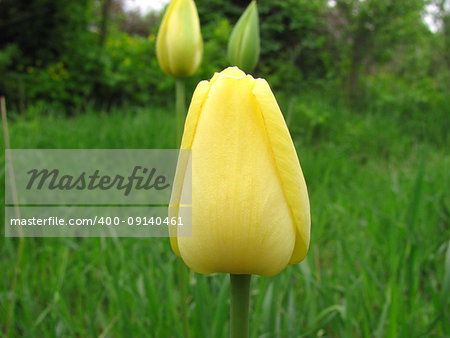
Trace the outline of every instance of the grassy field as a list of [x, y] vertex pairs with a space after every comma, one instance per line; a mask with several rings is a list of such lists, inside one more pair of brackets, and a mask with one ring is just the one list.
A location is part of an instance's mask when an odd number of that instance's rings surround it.
[[[251, 296], [251, 337], [450, 337], [449, 305], [450, 289], [450, 175], [450, 162], [448, 130], [448, 112], [411, 116], [404, 113], [353, 113], [332, 105], [323, 108], [311, 105], [323, 118], [312, 118], [305, 110], [310, 104], [306, 102], [301, 106], [291, 107], [288, 112], [291, 129], [309, 188], [313, 220], [311, 248], [306, 260], [299, 265], [291, 266], [274, 278], [253, 277]], [[16, 268], [19, 238], [3, 238], [0, 248], [2, 277], [0, 281], [0, 328], [14, 337], [140, 337], [185, 337], [182, 314], [186, 310], [190, 337], [226, 337], [228, 333], [229, 281], [226, 275], [198, 275], [183, 267], [171, 250], [167, 239], [95, 238], [26, 238], [20, 263]], [[85, 114], [73, 118], [41, 117], [37, 114], [11, 119], [10, 128], [12, 148], [174, 148], [174, 120], [169, 109], [144, 109], [116, 110], [109, 114]], [[9, 315], [13, 298], [15, 302], [13, 317]]]

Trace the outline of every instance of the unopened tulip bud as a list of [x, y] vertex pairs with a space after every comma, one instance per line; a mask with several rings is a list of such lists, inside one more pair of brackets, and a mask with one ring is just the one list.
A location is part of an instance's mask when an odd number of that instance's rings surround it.
[[197, 9], [193, 0], [172, 0], [162, 21], [157, 38], [156, 50], [157, 56], [160, 66], [164, 72], [173, 77], [185, 77], [194, 74], [197, 70], [201, 62], [203, 51], [203, 43], [200, 28], [200, 24]]
[[249, 73], [253, 71], [258, 61], [260, 52], [260, 45], [259, 26], [258, 13], [256, 1], [252, 1], [238, 21], [231, 34], [228, 46], [228, 56], [231, 64], [240, 68]]
[[[192, 237], [171, 237], [172, 248], [190, 268], [199, 273], [255, 274], [269, 276], [277, 274], [289, 264], [295, 264], [303, 260], [308, 250], [310, 235], [310, 210], [307, 189], [295, 148], [282, 114], [268, 83], [263, 79], [255, 79], [234, 66], [214, 75], [210, 81], [203, 81], [199, 83], [194, 93], [186, 121], [181, 148], [192, 149], [192, 187], [189, 180], [183, 181], [188, 168], [187, 160], [178, 165], [171, 205], [179, 205], [185, 192], [192, 188]], [[176, 207], [169, 210], [172, 216], [180, 216], [184, 211]]]

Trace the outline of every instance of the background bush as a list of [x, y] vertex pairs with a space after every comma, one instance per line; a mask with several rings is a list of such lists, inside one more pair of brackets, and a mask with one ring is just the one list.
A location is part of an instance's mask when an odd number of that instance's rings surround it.
[[[442, 8], [434, 16], [434, 34], [422, 20], [430, 1], [418, 0], [348, 0], [326, 1], [291, 0], [281, 1], [260, 0], [258, 4], [260, 16], [262, 45], [260, 62], [254, 75], [268, 78], [275, 91], [288, 98], [303, 93], [318, 92], [322, 99], [345, 101], [356, 110], [369, 106], [376, 110], [406, 110], [410, 113], [449, 106], [445, 94], [449, 91], [450, 75], [447, 53], [448, 43], [448, 8], [437, 1], [434, 8]], [[28, 105], [43, 101], [48, 105], [60, 107], [62, 112], [71, 113], [85, 110], [86, 104], [93, 104], [108, 109], [114, 105], [131, 105], [166, 104], [162, 98], [172, 92], [173, 82], [159, 69], [155, 55], [155, 41], [161, 13], [140, 14], [136, 12], [125, 12], [121, 0], [87, 0], [72, 2], [68, 5], [52, 0], [5, 0], [0, 3], [0, 27], [3, 33], [0, 37], [0, 93], [7, 96], [10, 107], [23, 112]], [[189, 81], [192, 90], [198, 80], [208, 78], [215, 72], [229, 65], [226, 56], [227, 41], [232, 27], [247, 5], [248, 1], [197, 0], [205, 46], [204, 59], [199, 73]]]

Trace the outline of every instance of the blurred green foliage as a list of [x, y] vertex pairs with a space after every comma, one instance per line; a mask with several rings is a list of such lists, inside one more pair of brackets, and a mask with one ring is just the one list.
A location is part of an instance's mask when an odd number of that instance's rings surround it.
[[[315, 96], [333, 102], [345, 102], [354, 110], [360, 111], [369, 105], [382, 109], [398, 108], [409, 112], [436, 109], [447, 109], [450, 74], [448, 58], [449, 9], [444, 0], [334, 0], [288, 0], [284, 1], [260, 0], [258, 4], [261, 29], [261, 58], [254, 75], [267, 78], [277, 94], [287, 98], [305, 93], [319, 93]], [[161, 105], [168, 103], [164, 98], [173, 93], [173, 80], [166, 77], [157, 64], [154, 47], [161, 13], [142, 14], [125, 11], [121, 0], [87, 0], [72, 2], [68, 5], [55, 0], [2, 0], [0, 4], [0, 87], [0, 95], [6, 95], [10, 108], [23, 112], [27, 106], [40, 102], [57, 107], [69, 113], [85, 110], [86, 106], [93, 104], [106, 109], [119, 105], [145, 106], [150, 104]], [[189, 80], [191, 90], [200, 79], [205, 79], [229, 65], [226, 55], [226, 47], [231, 30], [249, 1], [197, 0], [205, 46], [204, 59], [199, 73]], [[431, 1], [439, 11], [434, 14], [435, 34], [423, 21], [424, 12]], [[297, 102], [288, 102], [291, 112]], [[319, 116], [313, 116], [312, 120], [321, 120]]]

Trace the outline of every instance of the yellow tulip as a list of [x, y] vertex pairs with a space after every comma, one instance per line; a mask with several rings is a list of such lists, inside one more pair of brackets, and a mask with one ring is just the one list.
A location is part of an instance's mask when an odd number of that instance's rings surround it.
[[[234, 66], [214, 75], [210, 81], [203, 81], [198, 84], [192, 99], [185, 125], [181, 149], [192, 149], [192, 237], [171, 237], [172, 248], [190, 268], [199, 273], [255, 274], [269, 276], [277, 274], [289, 264], [294, 264], [303, 260], [308, 250], [310, 234], [310, 213], [307, 189], [295, 148], [282, 114], [268, 83], [263, 79], [255, 79]], [[191, 184], [182, 181], [188, 166], [180, 161], [178, 166], [171, 203], [175, 207], [168, 211], [174, 216], [183, 216], [184, 208], [177, 209], [184, 191], [190, 190]]]
[[160, 66], [164, 72], [173, 77], [185, 77], [194, 74], [197, 70], [201, 62], [203, 51], [203, 43], [200, 28], [200, 23], [196, 6], [193, 0], [172, 0], [163, 18], [157, 37], [156, 50], [157, 56]]

